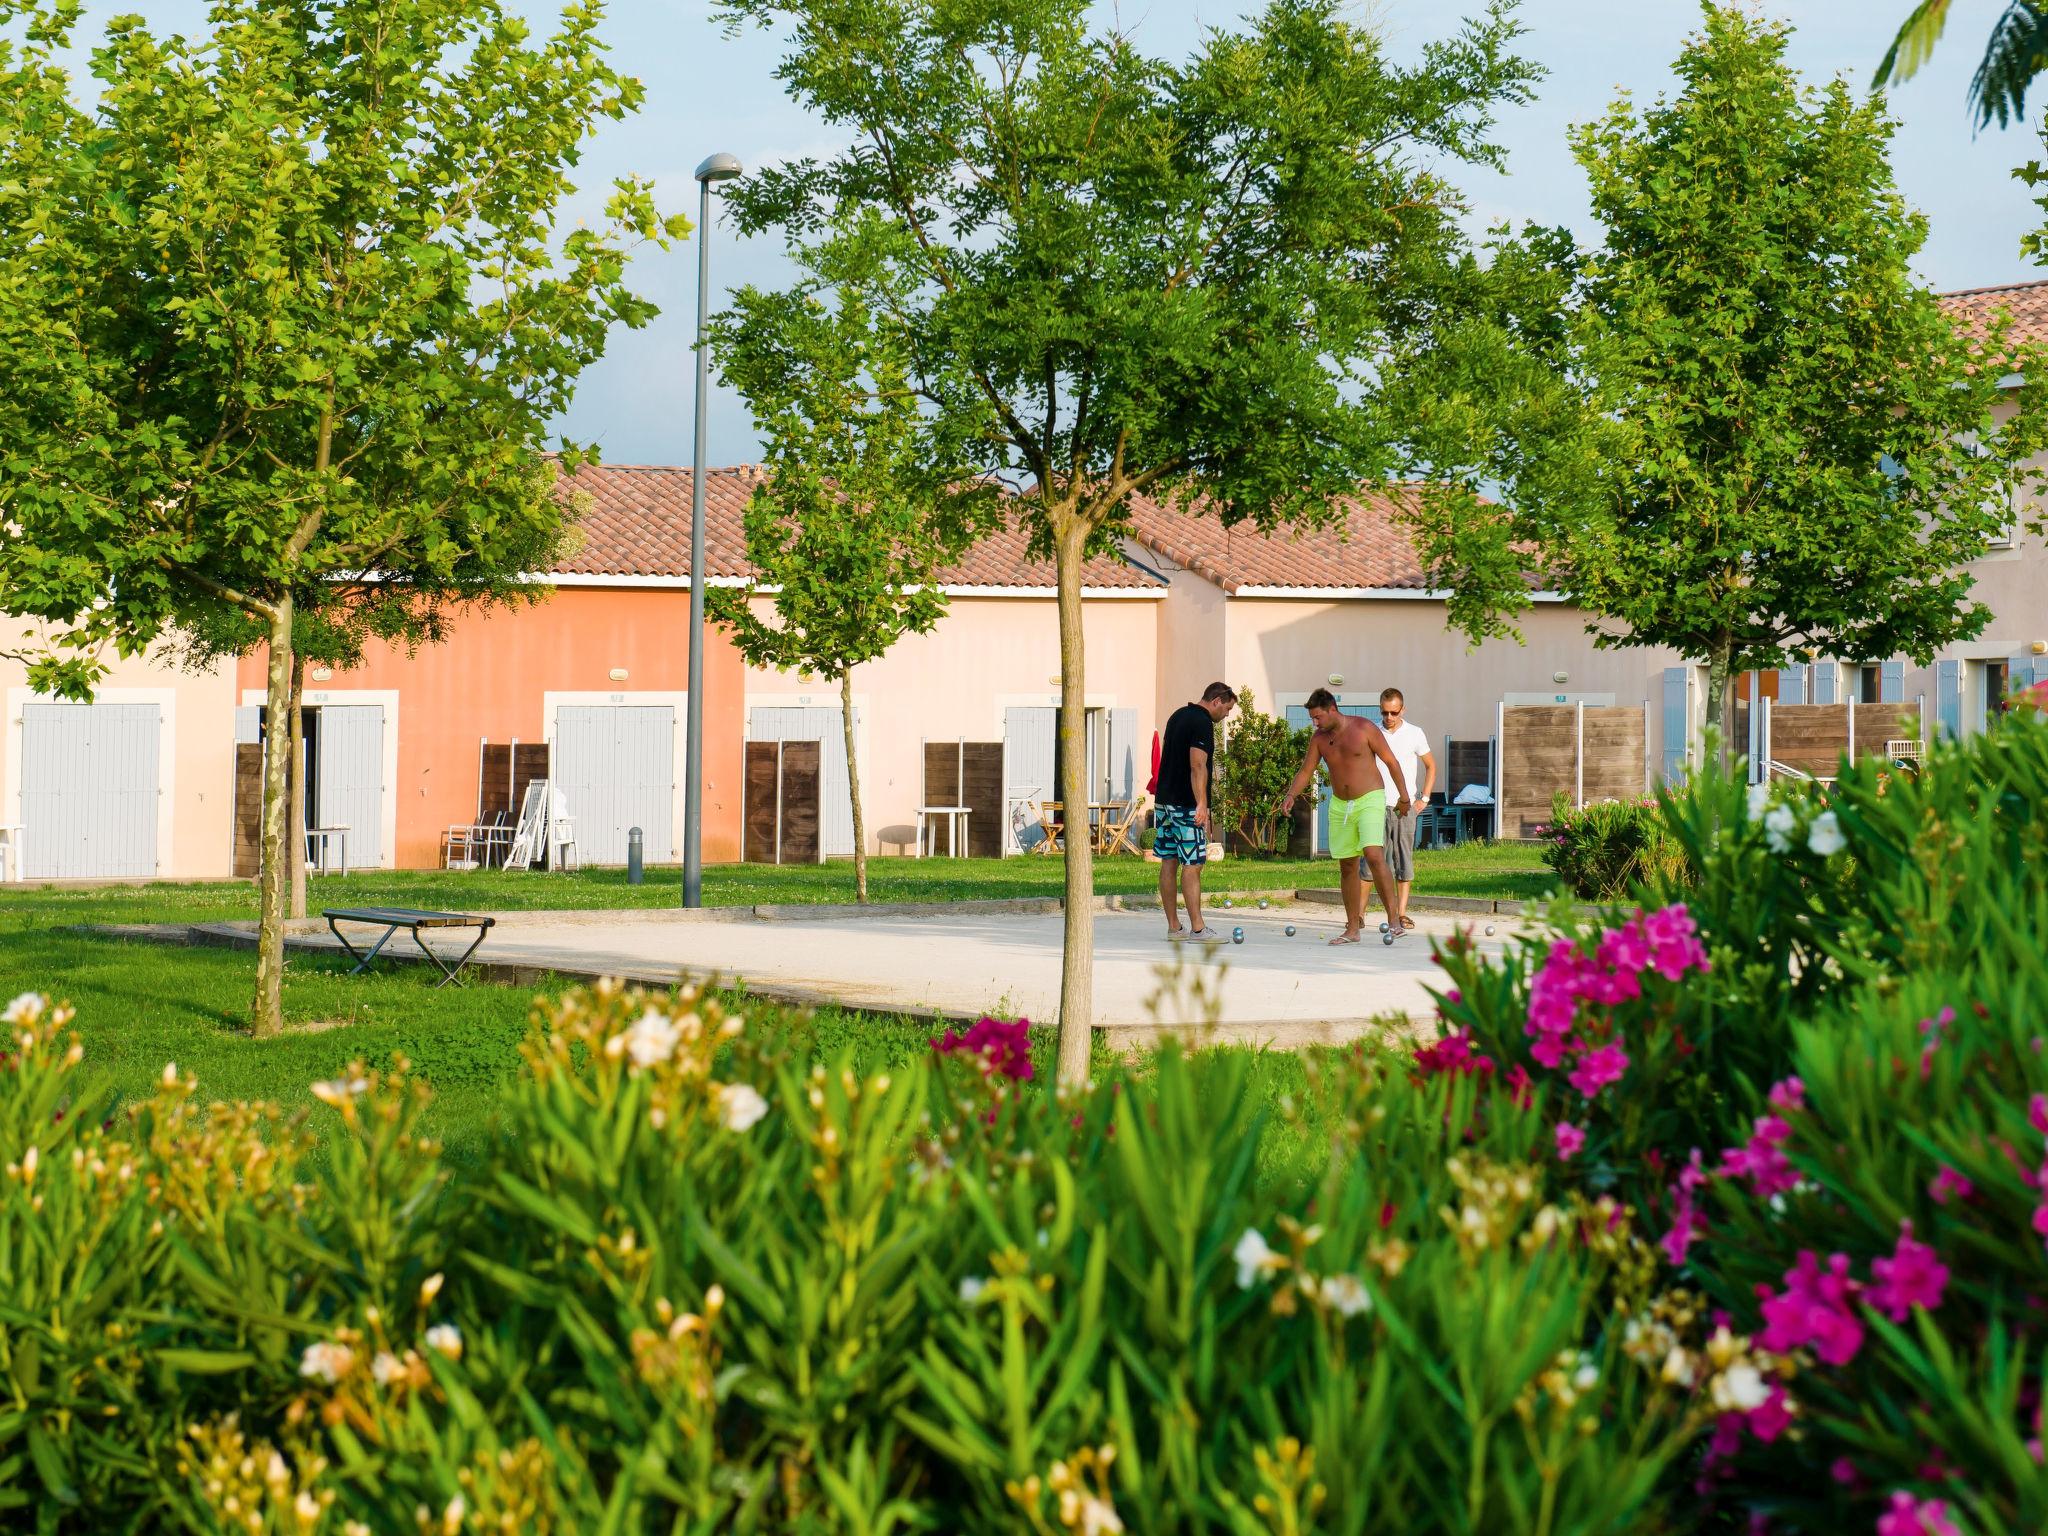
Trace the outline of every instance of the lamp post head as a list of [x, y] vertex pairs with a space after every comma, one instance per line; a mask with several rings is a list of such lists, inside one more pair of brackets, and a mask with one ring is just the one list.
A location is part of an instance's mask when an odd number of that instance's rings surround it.
[[701, 184], [729, 180], [742, 175], [743, 167], [738, 158], [728, 153], [717, 153], [706, 158], [696, 169], [694, 176]]

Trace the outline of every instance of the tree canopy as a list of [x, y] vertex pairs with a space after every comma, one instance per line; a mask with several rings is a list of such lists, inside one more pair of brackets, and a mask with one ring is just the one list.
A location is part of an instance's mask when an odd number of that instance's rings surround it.
[[[1522, 296], [1489, 320], [1503, 370], [1521, 369], [1517, 408], [1497, 417], [1442, 407], [1429, 424], [1447, 440], [1468, 432], [1467, 498], [1422, 503], [1419, 540], [1436, 582], [1454, 589], [1453, 618], [1474, 637], [1509, 631], [1533, 581], [1562, 592], [1598, 616], [1600, 644], [1668, 646], [1711, 663], [1710, 715], [1734, 672], [1782, 664], [1802, 654], [1918, 658], [1981, 629], [1989, 613], [1971, 598], [1967, 563], [2010, 524], [2024, 461], [2042, 445], [2039, 372], [2001, 321], [1980, 339], [1960, 331], [1910, 269], [1927, 227], [1898, 194], [1886, 154], [1893, 126], [1877, 99], [1858, 100], [1843, 82], [1803, 91], [1784, 59], [1788, 28], [1716, 7], [1678, 60], [1679, 92], [1642, 111], [1624, 99], [1573, 139], [1605, 237], [1581, 254], [1553, 233], [1502, 250], [1498, 291]], [[1456, 379], [1437, 380], [1434, 399], [1456, 398]]]
[[[0, 0], [0, 201], [0, 486], [0, 603], [62, 627], [63, 642], [34, 669], [41, 687], [88, 692], [106, 646], [131, 655], [173, 631], [261, 624], [270, 650], [272, 719], [282, 718], [298, 594], [335, 578], [375, 583], [395, 602], [529, 569], [561, 536], [543, 434], [615, 323], [642, 324], [653, 312], [623, 280], [628, 243], [679, 236], [687, 225], [659, 216], [646, 184], [620, 182], [599, 229], [556, 230], [581, 143], [596, 122], [634, 109], [641, 87], [605, 62], [597, 4], [575, 4], [544, 38], [492, 0], [413, 0], [398, 13], [380, 0], [213, 0], [204, 37], [156, 36], [138, 16], [116, 17], [91, 62], [101, 93], [82, 109], [56, 60], [78, 19], [72, 0]], [[258, 988], [258, 1026], [278, 1020], [274, 883], [284, 838], [282, 754], [271, 753], [265, 779], [265, 941]]]
[[[1465, 248], [1462, 204], [1443, 167], [1500, 161], [1493, 114], [1524, 99], [1539, 71], [1513, 51], [1518, 30], [1505, 0], [1404, 67], [1336, 0], [1274, 0], [1238, 30], [1210, 29], [1190, 59], [1150, 58], [1085, 0], [720, 0], [727, 19], [782, 29], [788, 45], [777, 74], [793, 97], [851, 140], [844, 152], [791, 160], [735, 185], [728, 196], [745, 230], [781, 229], [818, 270], [851, 229], [902, 276], [891, 288], [913, 382], [942, 455], [1013, 487], [1038, 549], [1058, 563], [1065, 801], [1084, 802], [1085, 665], [1079, 580], [1087, 552], [1110, 545], [1131, 495], [1147, 490], [1262, 526], [1327, 519], [1332, 498], [1402, 468], [1407, 431], [1387, 406], [1385, 369], [1397, 342], [1436, 327]], [[1067, 927], [1061, 1009], [1061, 1074], [1085, 1074], [1091, 1021], [1092, 875], [1087, 848], [1067, 850]]]

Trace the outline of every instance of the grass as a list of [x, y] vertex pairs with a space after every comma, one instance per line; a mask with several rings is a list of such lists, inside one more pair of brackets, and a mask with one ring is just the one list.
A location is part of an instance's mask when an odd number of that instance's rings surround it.
[[[425, 968], [409, 965], [351, 978], [339, 957], [305, 954], [290, 958], [285, 991], [286, 1035], [258, 1041], [246, 1032], [254, 965], [248, 952], [130, 942], [79, 932], [81, 923], [204, 922], [254, 917], [255, 893], [247, 882], [75, 887], [0, 886], [0, 1000], [33, 989], [73, 1003], [90, 1060], [125, 1097], [148, 1093], [168, 1060], [196, 1076], [206, 1096], [305, 1105], [310, 1082], [337, 1075], [353, 1058], [381, 1063], [402, 1052], [437, 1092], [433, 1129], [459, 1158], [482, 1141], [500, 1085], [513, 1075], [536, 998], [556, 997], [572, 983], [549, 977], [537, 987], [476, 984], [436, 991]], [[312, 880], [308, 906], [381, 903], [495, 909], [657, 907], [677, 901], [675, 871], [652, 871], [647, 885], [628, 886], [621, 870], [592, 870], [563, 875], [497, 872], [377, 872]], [[923, 1019], [823, 1009], [806, 1015], [753, 1000], [743, 1002], [751, 1027], [783, 1040], [800, 1055], [830, 1057], [849, 1049], [862, 1072], [888, 1068], [926, 1050], [934, 1029]], [[1058, 894], [1064, 869], [1057, 859], [876, 861], [871, 865], [870, 892], [875, 900], [945, 900]], [[1551, 883], [1533, 848], [1473, 844], [1417, 855], [1419, 892], [1521, 897], [1540, 895]], [[850, 866], [719, 866], [705, 870], [706, 904], [823, 903], [849, 899]], [[1211, 890], [1283, 890], [1330, 883], [1329, 862], [1232, 860], [1211, 868]], [[1157, 865], [1120, 857], [1096, 861], [1098, 892], [1138, 894], [1156, 888]], [[1299, 1091], [1303, 1065], [1288, 1055], [1261, 1063], [1262, 1090], [1270, 1100]], [[1051, 1070], [1049, 1032], [1039, 1049], [1041, 1071]]]
[[[650, 869], [645, 885], [630, 886], [619, 868], [560, 873], [493, 871], [372, 871], [310, 879], [308, 906], [389, 904], [491, 911], [666, 907], [679, 902], [679, 874], [674, 868]], [[252, 883], [237, 881], [194, 884], [153, 883], [128, 886], [0, 886], [0, 927], [31, 914], [42, 923], [211, 921], [255, 918], [257, 898]], [[1061, 895], [1065, 864], [1060, 859], [1026, 856], [1007, 859], [876, 859], [870, 862], [870, 897], [877, 902], [929, 902]], [[1541, 896], [1556, 884], [1536, 844], [1475, 842], [1417, 853], [1417, 895], [1525, 899]], [[853, 899], [851, 862], [838, 861], [820, 866], [718, 865], [704, 871], [704, 900], [708, 906], [847, 903]], [[1234, 858], [1210, 865], [1206, 882], [1211, 891], [1274, 891], [1335, 886], [1335, 866], [1328, 860], [1261, 860]], [[1157, 890], [1158, 866], [1139, 858], [1120, 856], [1095, 860], [1095, 888], [1099, 894], [1141, 895]]]

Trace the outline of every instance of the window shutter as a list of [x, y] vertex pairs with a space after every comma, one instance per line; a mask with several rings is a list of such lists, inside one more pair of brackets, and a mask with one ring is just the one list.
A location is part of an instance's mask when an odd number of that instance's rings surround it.
[[1903, 702], [1905, 662], [1901, 659], [1888, 661], [1882, 664], [1880, 678], [1880, 701], [1887, 703]]
[[1692, 669], [1687, 666], [1667, 667], [1663, 674], [1662, 739], [1662, 771], [1665, 782], [1676, 784], [1684, 778], [1689, 756], [1690, 734], [1690, 700]]
[[1943, 737], [1953, 739], [1961, 735], [1961, 700], [1962, 662], [1953, 660], [1943, 660], [1936, 663], [1936, 718], [1939, 731]]
[[1778, 703], [1792, 705], [1806, 703], [1805, 690], [1808, 669], [1802, 665], [1778, 670]]

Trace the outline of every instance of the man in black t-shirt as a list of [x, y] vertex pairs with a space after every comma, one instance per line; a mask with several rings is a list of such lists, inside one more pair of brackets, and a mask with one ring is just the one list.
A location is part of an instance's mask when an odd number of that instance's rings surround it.
[[[1210, 835], [1209, 797], [1215, 726], [1228, 716], [1236, 704], [1235, 692], [1222, 682], [1209, 684], [1200, 703], [1189, 703], [1171, 714], [1164, 729], [1156, 793], [1154, 850], [1161, 860], [1160, 890], [1169, 939], [1210, 937], [1201, 917], [1201, 878]], [[1185, 930], [1180, 923], [1177, 897], [1184, 901], [1190, 920]]]

